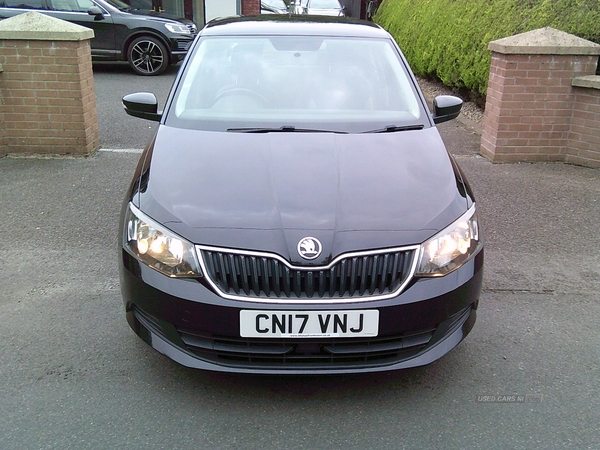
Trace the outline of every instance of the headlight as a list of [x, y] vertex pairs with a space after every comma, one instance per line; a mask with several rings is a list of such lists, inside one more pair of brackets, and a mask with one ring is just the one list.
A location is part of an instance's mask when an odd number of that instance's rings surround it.
[[168, 23], [164, 25], [170, 32], [178, 34], [191, 34], [191, 32], [188, 28], [187, 26], [183, 25]]
[[463, 216], [421, 245], [417, 267], [415, 275], [428, 277], [443, 276], [457, 269], [474, 256], [481, 244], [475, 204]]
[[125, 218], [123, 242], [124, 248], [142, 263], [170, 277], [199, 277], [201, 273], [195, 254], [194, 246], [155, 222], [132, 205], [130, 203]]

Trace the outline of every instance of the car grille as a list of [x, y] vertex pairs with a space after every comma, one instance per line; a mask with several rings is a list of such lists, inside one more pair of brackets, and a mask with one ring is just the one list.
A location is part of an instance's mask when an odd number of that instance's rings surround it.
[[[393, 335], [385, 335], [368, 338], [330, 338], [298, 339], [280, 338], [266, 339], [244, 338], [237, 336], [227, 336], [177, 327], [173, 331], [178, 333], [187, 351], [199, 359], [224, 366], [272, 369], [334, 369], [378, 367], [402, 362], [412, 358], [427, 350], [428, 345], [433, 345], [462, 326], [472, 313], [470, 305], [435, 327], [414, 330]], [[138, 308], [134, 308], [135, 317], [146, 328], [168, 340], [174, 336], [156, 319]]]
[[398, 335], [359, 339], [332, 339], [316, 340], [308, 339], [300, 340], [254, 339], [230, 337], [215, 335], [204, 335], [178, 330], [181, 337], [189, 351], [199, 358], [223, 365], [244, 366], [284, 367], [292, 368], [296, 365], [305, 369], [312, 367], [337, 367], [368, 366], [398, 362], [415, 356], [425, 348], [431, 339], [435, 330], [429, 329]]
[[247, 300], [251, 299], [298, 300], [310, 301], [343, 300], [392, 297], [398, 295], [414, 273], [415, 259], [415, 248], [401, 248], [374, 252], [354, 253], [336, 258], [330, 265], [321, 267], [300, 267], [291, 265], [277, 255], [229, 250], [198, 246], [203, 272], [216, 291], [226, 298]]

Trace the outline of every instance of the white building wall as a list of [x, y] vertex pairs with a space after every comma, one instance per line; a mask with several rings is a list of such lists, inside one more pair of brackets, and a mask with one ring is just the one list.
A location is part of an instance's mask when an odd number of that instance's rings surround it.
[[239, 5], [239, 0], [204, 0], [204, 8], [205, 18], [206, 22], [216, 18], [231, 16], [240, 14]]

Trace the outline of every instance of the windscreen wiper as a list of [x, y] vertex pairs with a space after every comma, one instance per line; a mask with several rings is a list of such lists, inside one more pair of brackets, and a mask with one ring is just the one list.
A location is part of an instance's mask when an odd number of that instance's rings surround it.
[[389, 125], [383, 128], [374, 130], [366, 131], [362, 133], [385, 133], [405, 131], [420, 130], [424, 128], [424, 125], [420, 124], [421, 125], [411, 125], [403, 126]]
[[344, 131], [313, 129], [297, 128], [294, 126], [283, 126], [278, 128], [256, 127], [227, 128], [227, 132], [260, 133], [283, 132], [292, 132], [315, 133], [328, 133], [345, 134], [349, 134]]

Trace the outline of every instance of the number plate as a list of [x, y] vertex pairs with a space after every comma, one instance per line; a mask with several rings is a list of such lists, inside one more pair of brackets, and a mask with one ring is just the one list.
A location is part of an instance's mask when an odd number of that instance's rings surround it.
[[371, 337], [378, 336], [379, 310], [317, 311], [272, 311], [240, 310], [240, 337], [265, 338], [308, 338], [331, 337]]

